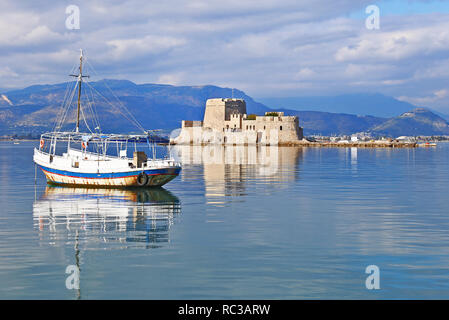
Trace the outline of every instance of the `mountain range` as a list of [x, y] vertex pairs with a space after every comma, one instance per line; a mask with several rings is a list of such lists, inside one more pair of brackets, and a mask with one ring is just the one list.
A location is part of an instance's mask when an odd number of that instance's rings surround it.
[[[449, 124], [444, 118], [428, 109], [418, 108], [410, 104], [379, 94], [361, 94], [330, 97], [278, 98], [264, 98], [261, 103], [239, 90], [210, 85], [200, 86], [177, 86], [157, 84], [136, 84], [127, 80], [101, 80], [83, 85], [84, 105], [95, 105], [91, 112], [85, 111], [88, 122], [96, 114], [99, 119], [103, 132], [134, 132], [139, 130], [130, 122], [123, 118], [130, 118], [123, 106], [147, 129], [160, 128], [168, 131], [181, 127], [181, 120], [199, 120], [203, 118], [205, 102], [210, 98], [233, 97], [246, 99], [248, 114], [263, 114], [267, 111], [284, 111], [286, 115], [297, 115], [306, 135], [316, 134], [329, 135], [351, 134], [358, 132], [370, 132], [374, 134], [390, 136], [409, 135], [449, 135]], [[0, 94], [0, 135], [17, 134], [38, 134], [44, 131], [52, 130], [67, 91], [74, 83], [62, 83], [49, 85], [35, 85], [23, 89], [4, 92]], [[65, 129], [73, 129], [75, 118], [75, 103], [73, 103], [67, 120]], [[85, 126], [83, 121], [80, 126]]]
[[[390, 118], [409, 111], [417, 107], [412, 104], [378, 93], [358, 93], [356, 94], [348, 94], [332, 96], [309, 96], [297, 97], [275, 98], [262, 98], [258, 100], [270, 108], [276, 108], [280, 106], [287, 109], [315, 111], [325, 112], [375, 116], [377, 117]], [[449, 115], [442, 114], [436, 111], [430, 110], [434, 113], [449, 121]]]

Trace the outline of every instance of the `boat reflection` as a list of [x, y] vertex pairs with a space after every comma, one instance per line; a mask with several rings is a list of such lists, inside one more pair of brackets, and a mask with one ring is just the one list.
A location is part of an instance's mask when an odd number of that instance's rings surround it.
[[39, 231], [40, 240], [55, 245], [59, 242], [65, 242], [73, 240], [75, 235], [79, 236], [79, 241], [85, 243], [84, 247], [91, 248], [121, 248], [128, 247], [132, 244], [149, 248], [159, 247], [169, 241], [169, 230], [176, 216], [180, 214], [180, 203], [178, 198], [168, 191], [162, 188], [140, 189], [108, 189], [74, 188], [47, 186], [45, 192], [40, 199], [35, 201], [33, 205], [33, 213], [34, 225]]

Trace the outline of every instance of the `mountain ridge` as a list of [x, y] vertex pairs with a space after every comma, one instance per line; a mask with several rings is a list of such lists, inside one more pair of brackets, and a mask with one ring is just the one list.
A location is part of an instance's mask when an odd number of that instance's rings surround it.
[[[338, 113], [326, 111], [308, 110], [295, 110], [280, 107], [272, 109], [250, 97], [240, 90], [209, 85], [191, 86], [179, 86], [152, 83], [138, 84], [125, 79], [104, 79], [83, 85], [84, 94], [100, 92], [99, 98], [95, 98], [96, 112], [100, 115], [103, 132], [134, 132], [136, 128], [122, 120], [123, 116], [120, 112], [121, 103], [148, 129], [155, 128], [170, 130], [181, 127], [181, 120], [202, 120], [206, 100], [210, 98], [233, 97], [246, 99], [248, 113], [263, 114], [267, 111], [284, 111], [286, 115], [297, 115], [306, 135], [316, 134], [331, 135], [350, 134], [358, 132], [369, 132], [386, 135], [405, 135], [404, 132], [413, 133], [446, 134], [447, 121], [429, 110], [409, 119], [397, 118], [417, 108], [412, 105], [404, 112], [399, 112], [393, 117], [387, 117], [368, 115], [360, 115], [342, 112]], [[39, 134], [43, 131], [52, 130], [54, 123], [68, 87], [74, 82], [62, 82], [64, 83], [34, 85], [21, 89], [12, 90], [2, 93], [6, 98], [0, 99], [0, 134], [29, 133]], [[113, 100], [116, 95], [120, 101], [111, 107], [105, 102], [109, 99]], [[73, 129], [74, 117], [70, 117], [66, 129]], [[391, 102], [393, 98], [383, 98]]]
[[408, 136], [425, 135], [434, 135], [436, 131], [441, 135], [449, 135], [449, 124], [446, 120], [432, 112], [426, 108], [417, 108], [390, 119], [374, 127], [370, 130], [373, 134], [382, 135], [386, 133], [397, 136], [402, 135]]
[[[354, 94], [346, 94], [330, 96], [312, 96], [290, 97], [269, 97], [258, 99], [270, 108], [279, 107], [288, 109], [301, 111], [305, 110], [312, 111], [316, 111], [362, 115], [367, 115], [387, 118], [394, 117], [418, 107], [410, 103], [388, 96], [378, 93], [358, 93]], [[428, 107], [424, 107], [447, 120], [449, 120], [449, 115], [443, 114]]]

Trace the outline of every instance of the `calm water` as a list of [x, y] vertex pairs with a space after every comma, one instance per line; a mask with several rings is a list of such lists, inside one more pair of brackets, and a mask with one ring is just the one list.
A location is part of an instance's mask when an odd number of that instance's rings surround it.
[[[47, 187], [43, 174], [39, 172], [34, 186], [33, 142], [22, 142], [18, 145], [0, 141], [0, 298], [63, 299], [131, 299], [248, 298], [287, 299], [310, 298], [388, 298], [449, 298], [449, 144], [440, 143], [437, 148], [401, 149], [349, 149], [243, 148], [176, 148], [172, 151], [183, 163], [182, 175], [161, 189], [140, 190], [105, 190]], [[380, 268], [380, 290], [367, 290], [365, 268], [374, 264]], [[77, 264], [80, 268], [80, 290], [67, 290], [65, 268]]]

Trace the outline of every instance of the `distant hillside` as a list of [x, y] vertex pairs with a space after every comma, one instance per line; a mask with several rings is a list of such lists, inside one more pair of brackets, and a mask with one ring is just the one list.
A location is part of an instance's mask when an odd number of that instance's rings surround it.
[[309, 111], [303, 111], [283, 110], [286, 115], [298, 115], [300, 124], [304, 129], [304, 135], [324, 135], [328, 136], [335, 135], [348, 134], [367, 131], [374, 126], [380, 125], [389, 119], [370, 116], [360, 116], [348, 114], [342, 114], [325, 112]]
[[[246, 100], [248, 112], [253, 113], [263, 113], [269, 109], [263, 105], [256, 102], [242, 91], [208, 85], [204, 86], [177, 86], [154, 84], [143, 84], [139, 85], [127, 80], [102, 80], [89, 83], [93, 88], [95, 104], [100, 118], [100, 123], [104, 132], [127, 132], [137, 130], [131, 123], [124, 119], [118, 108], [107, 103], [106, 99], [112, 101], [114, 106], [120, 106], [111, 94], [110, 89], [128, 109], [142, 124], [146, 128], [158, 128], [170, 130], [181, 126], [181, 120], [187, 119], [196, 120], [202, 120], [206, 100], [210, 98], [231, 97], [242, 98]], [[0, 99], [0, 134], [33, 132], [38, 133], [52, 128], [65, 95], [68, 83], [61, 83], [52, 85], [34, 85], [24, 89], [11, 91], [4, 93], [4, 98]], [[91, 96], [91, 89], [84, 84], [83, 89], [83, 97]], [[75, 120], [73, 109], [71, 115], [68, 119], [68, 127], [72, 128]], [[95, 93], [95, 90], [102, 94], [105, 98]]]
[[375, 136], [385, 136], [396, 137], [404, 135], [408, 136], [429, 135], [449, 135], [449, 124], [446, 120], [427, 109], [421, 108], [416, 108], [411, 111], [406, 112], [397, 117], [389, 118], [384, 118], [369, 116], [360, 116], [348, 114], [343, 114], [309, 111], [300, 111], [284, 110], [286, 115], [298, 115], [301, 126], [303, 126], [305, 135], [337, 135], [346, 134], [348, 135], [359, 132], [368, 132]]
[[263, 98], [259, 100], [270, 108], [281, 108], [297, 110], [322, 111], [322, 112], [339, 113], [362, 115], [368, 115], [386, 118], [393, 117], [416, 108], [416, 106], [406, 102], [400, 101], [394, 98], [380, 94], [346, 94], [348, 95], [328, 96], [291, 97], [287, 98]]
[[370, 129], [373, 134], [398, 136], [403, 135], [411, 136], [422, 135], [449, 135], [449, 125], [447, 121], [441, 117], [424, 108], [417, 108], [409, 112], [404, 113], [397, 117], [392, 118]]
[[[181, 127], [181, 120], [202, 120], [206, 101], [210, 98], [234, 97], [246, 99], [248, 113], [263, 114], [271, 109], [253, 99], [241, 91], [209, 85], [203, 86], [177, 86], [154, 84], [138, 84], [125, 80], [103, 80], [89, 83], [93, 89], [85, 84], [83, 88], [83, 96], [93, 98], [103, 132], [134, 132], [138, 129], [125, 119], [120, 107], [121, 102], [146, 129], [160, 128], [168, 131]], [[343, 101], [352, 101], [347, 108], [351, 108], [356, 105], [363, 106], [363, 110], [372, 110], [374, 101], [378, 102], [378, 111], [388, 108], [380, 102], [388, 103], [395, 118], [367, 115], [357, 115], [346, 112], [324, 112], [309, 109], [310, 105], [304, 105], [303, 111], [277, 107], [273, 109], [283, 111], [288, 115], [297, 115], [306, 135], [316, 134], [331, 135], [350, 134], [363, 131], [383, 135], [395, 136], [406, 135], [435, 135], [448, 134], [446, 121], [428, 110], [418, 109], [411, 112], [399, 111], [404, 108], [408, 111], [415, 107], [381, 95], [373, 95], [376, 99], [367, 99], [368, 95], [360, 95], [360, 101], [356, 104], [356, 95], [352, 95], [350, 100], [348, 97], [339, 102], [343, 111]], [[52, 130], [69, 83], [62, 83], [51, 85], [35, 85], [23, 89], [0, 93], [0, 135], [17, 134], [38, 134], [44, 131]], [[75, 102], [67, 117], [65, 129], [73, 130], [75, 117]], [[86, 119], [92, 119], [92, 115], [86, 112]], [[120, 102], [115, 101], [113, 95], [118, 96]], [[81, 121], [81, 130], [87, 130]], [[396, 104], [395, 109], [388, 101]], [[113, 101], [111, 106], [106, 100]]]

